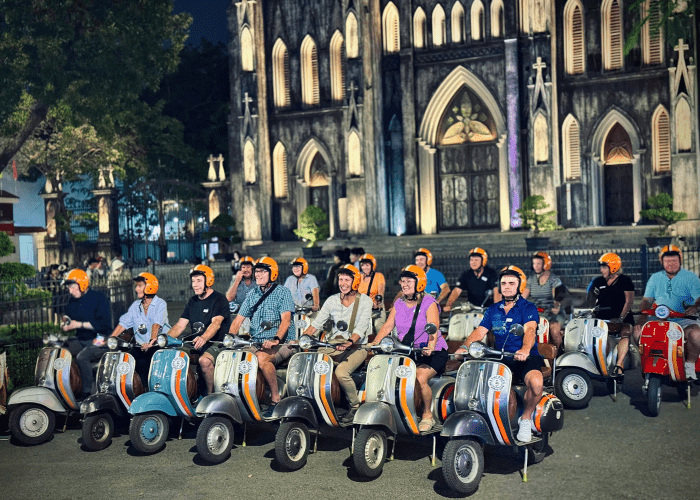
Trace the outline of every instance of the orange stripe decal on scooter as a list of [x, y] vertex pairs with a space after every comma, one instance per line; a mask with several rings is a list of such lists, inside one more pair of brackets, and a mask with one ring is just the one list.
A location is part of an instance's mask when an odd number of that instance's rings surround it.
[[[259, 421], [262, 419], [256, 408], [250, 392], [249, 383], [250, 377], [250, 373], [246, 373], [243, 380], [244, 391], [244, 395], [249, 406], [249, 408], [252, 413], [254, 418]], [[245, 356], [244, 360], [250, 362], [250, 356], [253, 355], [249, 353]], [[256, 381], [257, 379], [257, 372], [256, 374]]]
[[535, 413], [536, 417], [535, 418], [535, 425], [537, 429], [541, 431], [541, 417], [545, 406], [547, 401], [554, 398], [554, 396], [550, 394], [545, 394], [538, 404]]
[[599, 364], [600, 369], [603, 376], [607, 376], [608, 372], [604, 354], [603, 342], [603, 338], [599, 337], [596, 343], [596, 354], [598, 358]]
[[[400, 385], [400, 403], [408, 424], [411, 430], [415, 435], [420, 433], [411, 413], [408, 408], [406, 394], [407, 378], [402, 378]], [[404, 366], [410, 366], [410, 359], [407, 357], [404, 361]]]
[[[681, 338], [675, 342], [667, 338], [667, 340], [670, 370], [670, 375], [673, 381], [685, 381], [685, 371], [684, 366], [680, 366], [678, 354], [678, 347], [683, 345], [684, 336], [681, 334]], [[669, 330], [673, 327], [669, 324]]]
[[[72, 408], [77, 409], [72, 403], [72, 399], [69, 395], [64, 384], [63, 375], [63, 371], [65, 368], [59, 371], [61, 372], [57, 378], [59, 388], [67, 404]], [[63, 350], [62, 349], [60, 357], [64, 359], [66, 358], [67, 351]], [[70, 364], [67, 363], [68, 373], [70, 373]]]
[[[192, 416], [187, 404], [182, 395], [181, 388], [181, 382], [182, 368], [176, 371], [175, 378], [176, 376], [175, 391], [176, 395], [183, 410], [188, 416]], [[179, 355], [181, 358], [185, 358], [185, 352], [181, 351]], [[184, 369], [188, 368], [187, 363]]]
[[[327, 399], [326, 394], [325, 385], [326, 387], [327, 373], [320, 376], [319, 392], [321, 399], [323, 403], [324, 408], [333, 426], [337, 426], [338, 423], [334, 416]], [[321, 358], [332, 366], [332, 360], [327, 360], [325, 355]]]
[[[500, 399], [501, 391], [495, 391], [494, 396], [494, 416], [496, 420], [498, 427], [500, 433], [503, 439], [504, 444], [509, 445], [511, 444], [501, 418], [499, 401]], [[503, 376], [505, 369], [504, 364], [499, 366], [498, 375]]]
[[[122, 374], [120, 378], [120, 386], [121, 392], [127, 405], [127, 406], [131, 406], [131, 401], [127, 394], [126, 389], [126, 374]], [[123, 362], [127, 362], [128, 364], [129, 358], [129, 354], [124, 353]]]

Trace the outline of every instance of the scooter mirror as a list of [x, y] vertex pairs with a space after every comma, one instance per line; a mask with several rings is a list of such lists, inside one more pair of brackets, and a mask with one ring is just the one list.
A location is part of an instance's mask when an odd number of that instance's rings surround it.
[[329, 319], [324, 322], [323, 327], [324, 331], [329, 331], [333, 328], [334, 324], [333, 320], [329, 318]]
[[379, 294], [378, 293], [375, 297], [375, 301], [380, 302], [384, 301], [383, 300], [383, 295]]
[[62, 321], [65, 326], [69, 325], [71, 321], [71, 319], [69, 316], [65, 315], [62, 317]]
[[263, 331], [265, 331], [269, 330], [273, 327], [272, 323], [268, 321], [265, 321], [261, 323], [261, 327]]
[[43, 335], [42, 341], [44, 345], [47, 345], [49, 342], [49, 334], [45, 333]]
[[431, 323], [427, 323], [425, 327], [425, 332], [429, 335], [435, 334], [437, 331], [437, 327], [436, 325]]
[[140, 324], [137, 329], [137, 333], [144, 335], [148, 332], [147, 327], [145, 324]]
[[204, 324], [201, 322], [194, 322], [192, 326], [192, 330], [193, 334], [199, 334], [203, 332], [205, 328], [204, 329]]
[[231, 313], [237, 313], [240, 307], [238, 303], [232, 302], [229, 303], [229, 308]]
[[344, 321], [340, 321], [336, 324], [336, 328], [340, 331], [347, 331], [348, 327], [348, 324]]
[[308, 302], [308, 300], [312, 300], [314, 295], [306, 293], [305, 298]]
[[518, 324], [514, 324], [510, 327], [509, 332], [510, 334], [515, 335], [520, 337], [524, 336], [524, 329], [522, 325]]

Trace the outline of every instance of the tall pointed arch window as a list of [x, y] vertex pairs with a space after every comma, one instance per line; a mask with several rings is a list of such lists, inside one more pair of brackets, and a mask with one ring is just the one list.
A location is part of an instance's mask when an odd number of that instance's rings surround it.
[[252, 34], [248, 26], [244, 26], [241, 31], [240, 35], [241, 51], [241, 62], [243, 71], [254, 71], [254, 47]]
[[288, 181], [287, 158], [287, 154], [284, 145], [280, 142], [278, 142], [273, 151], [273, 187], [274, 197], [277, 199], [284, 199], [288, 197]]
[[344, 42], [343, 37], [340, 31], [336, 31], [331, 40], [330, 45], [330, 61], [331, 83], [331, 92], [332, 100], [336, 102], [344, 101], [345, 96], [345, 67], [343, 54], [344, 50]]
[[256, 181], [255, 152], [255, 149], [251, 140], [246, 140], [244, 148], [244, 153], [243, 158], [244, 162], [244, 179], [246, 184], [254, 184]]
[[491, 3], [491, 33], [493, 38], [501, 38], [505, 36], [503, 7], [503, 0], [496, 0]]
[[459, 1], [456, 1], [453, 6], [451, 13], [451, 38], [453, 43], [459, 43], [463, 42], [465, 38], [464, 33], [464, 26], [465, 13], [464, 9], [462, 5]]
[[415, 12], [413, 21], [414, 27], [413, 40], [414, 48], [421, 49], [426, 47], [426, 15], [424, 11], [421, 7], [418, 7]]
[[668, 113], [664, 107], [660, 105], [655, 112], [652, 118], [652, 161], [654, 174], [659, 174], [666, 173], [671, 171], [671, 150], [670, 121]]
[[446, 25], [445, 20], [445, 14], [444, 10], [440, 4], [437, 4], [433, 10], [431, 19], [432, 23], [432, 40], [435, 47], [441, 46], [445, 44]]
[[564, 48], [565, 70], [567, 74], [581, 74], [585, 72], [585, 56], [583, 7], [580, 0], [569, 0], [565, 6], [564, 11]]
[[563, 126], [563, 150], [564, 176], [567, 182], [581, 181], [580, 143], [580, 135], [579, 124], [573, 116], [569, 115], [565, 120]]
[[603, 66], [605, 70], [615, 70], [623, 67], [623, 49], [624, 43], [623, 36], [622, 13], [622, 6], [620, 0], [604, 0], [601, 8], [602, 40], [602, 46]]
[[385, 53], [398, 53], [400, 49], [400, 34], [399, 13], [397, 7], [393, 2], [389, 2], [384, 9], [382, 18], [383, 36], [383, 45]]
[[660, 13], [659, 6], [654, 0], [646, 0], [642, 7], [642, 14], [643, 18], [649, 17], [648, 21], [642, 26], [641, 41], [643, 57], [643, 62], [647, 65], [660, 64], [664, 62], [664, 42], [663, 29], [661, 28], [653, 34], [650, 26], [658, 25], [660, 18]]
[[347, 55], [348, 59], [357, 58], [359, 55], [359, 35], [357, 18], [354, 13], [351, 12], [347, 15], [345, 27], [345, 35], [347, 42]]
[[358, 177], [363, 175], [362, 154], [361, 144], [359, 134], [354, 130], [350, 132], [348, 139], [348, 173], [350, 177]]
[[273, 47], [272, 56], [273, 84], [273, 93], [275, 108], [282, 109], [289, 107], [291, 103], [290, 96], [289, 54], [286, 46], [282, 40], [278, 39]]
[[549, 160], [549, 133], [547, 120], [544, 114], [540, 112], [537, 115], [534, 122], [534, 155], [536, 163], [547, 163]]
[[484, 36], [485, 27], [484, 20], [484, 9], [481, 0], [475, 0], [472, 4], [470, 13], [471, 21], [471, 37], [473, 41], [483, 40]]
[[310, 106], [314, 106], [320, 103], [319, 87], [318, 66], [317, 49], [314, 41], [308, 34], [304, 39], [301, 46], [301, 70], [302, 92], [302, 100], [305, 105]]

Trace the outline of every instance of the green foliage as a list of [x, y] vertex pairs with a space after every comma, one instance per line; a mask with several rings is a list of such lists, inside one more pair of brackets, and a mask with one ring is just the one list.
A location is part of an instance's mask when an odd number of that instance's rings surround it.
[[59, 325], [51, 323], [38, 323], [27, 323], [16, 325], [0, 325], [0, 342], [7, 343], [41, 337], [45, 333], [62, 333]]
[[209, 239], [216, 238], [227, 243], [237, 243], [241, 241], [238, 233], [235, 228], [235, 220], [230, 214], [222, 213], [213, 220], [210, 225], [210, 230], [204, 233], [203, 232], [204, 237]]
[[516, 211], [522, 218], [525, 228], [531, 229], [536, 237], [542, 232], [556, 230], [557, 226], [555, 218], [557, 211], [553, 210], [542, 213], [538, 212], [549, 208], [549, 204], [546, 203], [543, 195], [533, 195], [527, 197], [523, 202], [522, 207]]
[[0, 257], [4, 257], [10, 255], [15, 252], [15, 247], [7, 233], [3, 231], [0, 231]]
[[330, 236], [326, 213], [320, 208], [313, 205], [309, 205], [300, 216], [300, 228], [293, 230], [297, 236], [308, 242], [307, 247], [314, 247], [317, 241], [325, 239]]
[[[625, 55], [629, 54], [639, 41], [643, 27], [647, 24], [653, 38], [663, 29], [668, 44], [673, 45], [677, 44], [679, 39], [690, 40], [692, 33], [692, 27], [698, 7], [697, 0], [652, 0], [649, 11], [644, 12], [643, 8], [646, 0], [634, 0], [629, 7], [629, 12], [636, 12], [634, 24], [626, 39], [624, 49]], [[657, 8], [660, 15], [654, 21], [650, 15]]]
[[651, 208], [640, 211], [640, 215], [644, 218], [657, 221], [659, 225], [658, 233], [662, 236], [670, 234], [669, 226], [687, 218], [687, 213], [683, 212], [677, 212], [672, 210], [673, 204], [673, 199], [668, 193], [662, 193], [658, 195], [649, 197], [647, 203]]
[[10, 262], [6, 263], [0, 264], [0, 281], [11, 282], [18, 282], [26, 278], [30, 278], [36, 276], [36, 269], [32, 266], [27, 264], [14, 262]]

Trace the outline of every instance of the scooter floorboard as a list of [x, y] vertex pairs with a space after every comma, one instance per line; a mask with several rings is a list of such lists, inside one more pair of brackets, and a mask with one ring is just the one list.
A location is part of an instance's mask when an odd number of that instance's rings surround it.
[[538, 442], [542, 441], [542, 437], [533, 435], [531, 440], [527, 442], [523, 442], [515, 440], [514, 441], [514, 445], [519, 447], [521, 446], [525, 446], [534, 444]]
[[437, 424], [427, 431], [423, 431], [418, 434], [421, 436], [429, 435], [433, 434], [442, 432], [443, 427], [442, 425]]

